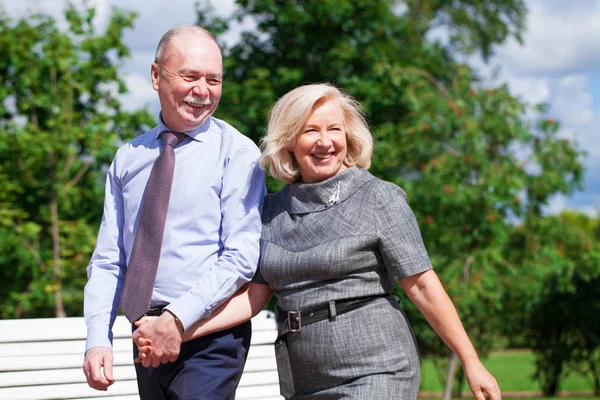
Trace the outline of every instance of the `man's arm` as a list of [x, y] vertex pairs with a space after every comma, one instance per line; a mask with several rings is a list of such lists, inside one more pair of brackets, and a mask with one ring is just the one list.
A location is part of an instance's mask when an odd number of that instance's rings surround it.
[[[212, 313], [210, 317], [196, 322], [187, 330], [183, 336], [183, 342], [187, 341], [236, 326], [250, 319], [255, 316], [265, 307], [272, 296], [273, 292], [268, 285], [251, 282], [245, 285], [235, 294], [223, 303]], [[142, 337], [138, 328], [133, 336], [133, 340], [138, 347], [140, 354], [135, 363], [142, 363], [146, 368], [154, 363], [158, 365], [161, 363], [154, 360], [156, 353], [152, 353], [153, 349], [151, 344], [152, 340]], [[158, 317], [144, 317], [134, 323], [139, 327], [151, 322]]]
[[152, 365], [156, 366], [163, 362], [171, 361], [177, 358], [181, 341], [181, 334], [178, 330], [173, 317], [177, 317], [181, 322], [185, 330], [198, 321], [211, 315], [213, 311], [234, 294], [243, 285], [251, 280], [257, 268], [259, 253], [259, 242], [262, 225], [260, 216], [263, 198], [266, 193], [264, 182], [264, 172], [258, 164], [260, 152], [254, 145], [246, 145], [231, 155], [222, 178], [221, 203], [221, 239], [223, 250], [216, 262], [211, 266], [202, 271], [197, 283], [187, 292], [172, 302], [165, 308], [168, 312], [138, 328], [138, 335], [152, 340]]
[[186, 330], [195, 322], [210, 315], [218, 306], [234, 294], [244, 284], [250, 281], [256, 271], [259, 255], [259, 242], [262, 228], [261, 217], [262, 202], [266, 192], [264, 181], [264, 172], [258, 164], [260, 153], [256, 146], [247, 145], [232, 154], [225, 169], [221, 194], [221, 240], [223, 244], [222, 253], [211, 267], [205, 269], [193, 288], [165, 307], [181, 320]]
[[84, 312], [88, 333], [86, 343], [86, 352], [83, 367], [88, 383], [93, 388], [99, 390], [106, 390], [114, 381], [112, 374], [113, 361], [112, 350], [112, 327], [118, 311], [120, 294], [124, 272], [122, 268], [125, 264], [122, 236], [123, 216], [123, 203], [120, 184], [117, 172], [119, 165], [118, 159], [119, 151], [109, 170], [106, 182], [104, 211], [95, 249], [87, 268], [88, 281], [84, 290]]

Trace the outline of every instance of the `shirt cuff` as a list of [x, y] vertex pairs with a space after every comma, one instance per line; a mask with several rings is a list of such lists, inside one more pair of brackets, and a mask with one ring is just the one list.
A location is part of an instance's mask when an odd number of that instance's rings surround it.
[[[201, 304], [195, 296], [188, 292], [183, 295], [172, 302], [167, 306], [165, 308], [175, 315], [181, 322], [185, 331], [197, 321], [210, 315], [212, 311], [209, 306]], [[199, 314], [197, 310], [204, 310], [204, 312]]]
[[87, 335], [85, 351], [86, 353], [90, 348], [97, 347], [106, 347], [112, 350], [112, 339], [109, 335], [109, 330], [108, 326], [93, 326], [88, 329], [88, 335]]

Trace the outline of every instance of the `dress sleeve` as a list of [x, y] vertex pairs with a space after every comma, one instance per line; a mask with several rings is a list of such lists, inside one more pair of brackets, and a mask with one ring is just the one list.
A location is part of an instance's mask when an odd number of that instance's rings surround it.
[[[260, 251], [258, 265], [257, 269], [251, 281], [253, 283], [261, 284], [265, 285], [269, 285], [265, 279], [261, 271], [263, 259], [264, 249], [264, 242], [262, 238], [260, 241]], [[272, 204], [272, 194], [268, 194], [264, 197], [264, 201], [262, 213], [262, 229], [264, 230], [268, 220], [271, 218], [273, 202]]]
[[259, 261], [259, 266], [252, 280], [250, 281], [253, 283], [259, 284], [268, 285], [261, 272], [260, 267], [260, 263]]
[[424, 245], [416, 219], [408, 204], [407, 194], [399, 187], [389, 182], [382, 182], [374, 190], [375, 195], [374, 208], [376, 229], [379, 240], [379, 251], [391, 277], [396, 280], [410, 276], [432, 269], [432, 265]]

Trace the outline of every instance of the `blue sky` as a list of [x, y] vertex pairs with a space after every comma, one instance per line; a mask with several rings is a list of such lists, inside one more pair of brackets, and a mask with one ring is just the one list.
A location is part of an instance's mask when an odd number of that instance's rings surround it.
[[[499, 82], [507, 82], [513, 94], [530, 103], [547, 102], [550, 106], [548, 115], [561, 123], [560, 135], [574, 140], [589, 154], [583, 161], [587, 169], [584, 190], [567, 197], [557, 196], [551, 201], [546, 211], [551, 214], [566, 209], [575, 209], [594, 216], [600, 213], [600, 22], [600, 0], [525, 0], [529, 11], [523, 46], [511, 40], [496, 49], [496, 54], [487, 65], [476, 59], [470, 61], [484, 76], [497, 67], [501, 70]], [[146, 106], [157, 109], [157, 97], [150, 85], [149, 73], [156, 45], [162, 34], [171, 27], [195, 22], [194, 0], [89, 0], [89, 4], [96, 7], [99, 26], [105, 23], [113, 4], [139, 13], [134, 30], [125, 32], [125, 40], [132, 52], [132, 57], [123, 65], [122, 70], [131, 93], [123, 99], [131, 109]], [[28, 8], [59, 16], [67, 0], [0, 0], [11, 17], [18, 17]], [[225, 15], [230, 13], [234, 6], [234, 0], [211, 0], [217, 12]], [[233, 32], [227, 39], [235, 40], [237, 32]], [[76, 4], [82, 4], [84, 0], [72, 0]], [[251, 23], [245, 23], [244, 28], [251, 28]]]
[[593, 102], [593, 107], [596, 109], [600, 109], [600, 64], [596, 69], [596, 71], [590, 72], [590, 90], [592, 94]]

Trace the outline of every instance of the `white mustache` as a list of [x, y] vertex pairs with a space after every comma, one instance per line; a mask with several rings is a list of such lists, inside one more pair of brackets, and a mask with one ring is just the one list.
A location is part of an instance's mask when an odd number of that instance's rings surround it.
[[189, 96], [185, 98], [184, 97], [183, 101], [189, 103], [201, 105], [211, 105], [212, 103], [210, 97], [208, 97], [204, 98], [204, 99], [193, 96]]

